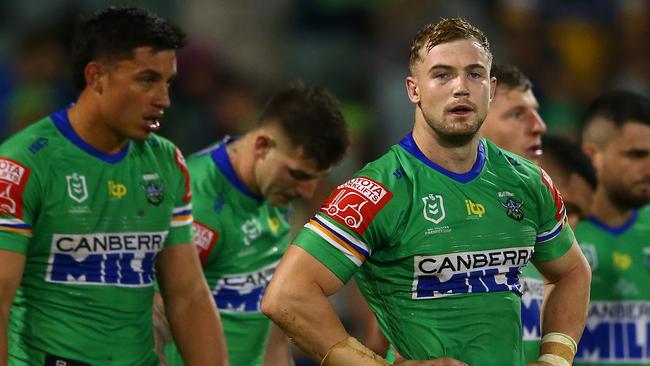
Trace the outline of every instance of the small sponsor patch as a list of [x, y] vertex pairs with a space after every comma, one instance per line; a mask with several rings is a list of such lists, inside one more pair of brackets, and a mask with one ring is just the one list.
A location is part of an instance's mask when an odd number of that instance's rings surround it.
[[186, 160], [180, 150], [176, 146], [175, 151], [175, 160], [181, 171], [183, 173], [185, 186], [185, 192], [183, 197], [183, 201], [187, 203], [191, 201], [192, 196], [190, 182], [190, 175], [186, 164]]
[[195, 221], [193, 222], [194, 242], [196, 246], [202, 263], [205, 263], [210, 253], [214, 247], [218, 238], [218, 233], [212, 230], [207, 226]]
[[564, 213], [564, 205], [563, 200], [559, 191], [552, 181], [551, 177], [542, 169], [540, 168], [542, 180], [545, 185], [549, 190], [553, 196], [554, 204], [556, 208], [555, 220], [558, 221], [562, 220]]
[[382, 184], [372, 179], [365, 177], [356, 177], [337, 187], [330, 197], [324, 204], [321, 209], [322, 213], [326, 214], [338, 222], [344, 225], [358, 234], [362, 235], [379, 211], [391, 200], [393, 196], [392, 192], [388, 191]]
[[90, 364], [62, 357], [49, 354], [46, 354], [45, 359], [44, 366], [90, 366]]
[[31, 170], [22, 164], [7, 158], [0, 158], [0, 214], [8, 214], [20, 219], [23, 219], [23, 195]]

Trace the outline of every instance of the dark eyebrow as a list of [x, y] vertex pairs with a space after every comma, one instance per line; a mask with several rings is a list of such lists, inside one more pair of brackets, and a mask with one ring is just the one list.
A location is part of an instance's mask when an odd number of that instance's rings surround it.
[[642, 148], [633, 148], [635, 147], [624, 150], [624, 154], [628, 156], [640, 158], [646, 157], [646, 156], [650, 155], [650, 150]]
[[302, 170], [288, 168], [288, 170], [291, 176], [296, 179], [301, 180], [308, 180], [316, 178], [316, 176], [310, 174]]

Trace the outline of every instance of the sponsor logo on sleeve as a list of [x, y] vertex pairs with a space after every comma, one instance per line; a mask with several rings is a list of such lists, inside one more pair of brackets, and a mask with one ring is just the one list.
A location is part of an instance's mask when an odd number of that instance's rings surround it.
[[528, 263], [533, 251], [531, 247], [520, 247], [484, 251], [455, 253], [432, 256], [414, 256], [414, 277], [412, 298], [417, 300], [424, 299], [435, 299], [458, 294], [492, 292], [513, 291], [521, 294], [521, 286], [519, 281], [520, 269]]
[[267, 286], [270, 281], [277, 266], [277, 262], [258, 271], [242, 274], [224, 275], [217, 284], [213, 292], [214, 299], [220, 311], [238, 313], [261, 313], [261, 301]]
[[392, 192], [388, 191], [382, 184], [372, 179], [365, 177], [356, 177], [337, 187], [330, 197], [321, 208], [321, 212], [328, 215], [338, 222], [344, 225], [358, 234], [362, 235], [379, 211], [391, 200], [393, 196]]
[[185, 192], [183, 197], [183, 201], [187, 203], [191, 201], [192, 194], [191, 190], [190, 181], [190, 175], [187, 167], [185, 158], [179, 149], [175, 146], [175, 159], [176, 163], [180, 169], [183, 174], [185, 186]]
[[589, 314], [585, 328], [578, 346], [575, 360], [584, 363], [594, 362], [600, 364], [650, 364], [650, 302], [646, 301], [591, 301], [589, 308]]
[[218, 238], [218, 233], [207, 226], [200, 223], [196, 221], [193, 221], [194, 242], [198, 250], [200, 259], [202, 263], [205, 263], [210, 253], [214, 247]]
[[55, 283], [76, 284], [111, 285], [121, 287], [142, 287], [151, 286], [155, 278], [155, 262], [157, 255], [163, 248], [167, 232], [158, 232], [99, 233], [79, 234], [53, 234], [52, 239], [48, 269], [46, 275], [46, 281]]
[[23, 195], [31, 170], [22, 164], [7, 158], [0, 158], [0, 214], [8, 214], [20, 219], [23, 219]]
[[561, 196], [559, 191], [552, 181], [551, 177], [542, 169], [540, 168], [543, 184], [548, 188], [552, 195], [554, 202], [555, 208], [556, 206], [555, 220], [558, 221], [562, 220], [564, 213], [564, 204]]

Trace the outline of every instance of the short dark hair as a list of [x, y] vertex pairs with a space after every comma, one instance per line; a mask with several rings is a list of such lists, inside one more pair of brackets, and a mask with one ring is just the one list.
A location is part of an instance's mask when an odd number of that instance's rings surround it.
[[633, 121], [647, 125], [650, 125], [650, 99], [638, 93], [624, 90], [617, 90], [608, 92], [595, 99], [587, 109], [584, 120], [587, 125], [597, 117], [601, 117], [611, 122], [618, 128], [622, 127], [625, 123]]
[[436, 24], [428, 24], [418, 32], [412, 41], [410, 49], [409, 66], [411, 68], [418, 62], [422, 60], [422, 49], [426, 48], [427, 52], [437, 45], [458, 40], [471, 39], [475, 39], [488, 54], [491, 60], [492, 55], [487, 37], [477, 28], [462, 18], [449, 18], [442, 20]]
[[81, 21], [76, 33], [73, 50], [74, 59], [73, 66], [73, 75], [76, 88], [80, 91], [86, 86], [84, 74], [84, 69], [89, 62], [99, 59], [106, 59], [111, 61], [134, 58], [134, 48], [146, 46], [152, 47], [154, 51], [173, 50], [183, 47], [186, 42], [186, 35], [178, 26], [144, 9], [135, 7], [109, 7]]
[[515, 66], [510, 64], [493, 64], [491, 70], [490, 75], [497, 78], [497, 90], [502, 87], [504, 87], [509, 90], [519, 89], [525, 92], [532, 89], [532, 83], [528, 77]]
[[596, 171], [587, 155], [583, 152], [579, 145], [564, 137], [551, 135], [544, 135], [542, 138], [542, 144], [544, 151], [544, 157], [552, 159], [568, 178], [569, 174], [576, 173], [581, 177], [594, 189], [596, 189], [597, 183]]
[[314, 159], [319, 170], [327, 169], [342, 159], [349, 145], [349, 139], [346, 124], [341, 112], [338, 100], [324, 88], [316, 86], [307, 86], [298, 81], [279, 91], [269, 100], [258, 121], [259, 125], [274, 123], [278, 124], [294, 146], [299, 146], [303, 147], [307, 158]]

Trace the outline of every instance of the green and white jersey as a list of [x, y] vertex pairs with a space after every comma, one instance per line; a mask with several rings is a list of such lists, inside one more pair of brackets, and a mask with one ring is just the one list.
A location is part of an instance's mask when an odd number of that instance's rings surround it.
[[536, 362], [539, 357], [539, 353], [541, 344], [541, 314], [544, 295], [544, 278], [534, 266], [528, 264], [522, 271], [521, 282], [522, 288], [521, 305], [522, 303], [521, 312], [524, 350], [526, 363], [531, 363]]
[[[261, 301], [268, 283], [289, 243], [290, 227], [287, 220], [290, 209], [274, 206], [251, 192], [236, 175], [227, 153], [226, 141], [213, 149], [201, 152], [188, 158], [188, 165], [192, 178], [195, 242], [199, 250], [206, 279], [219, 309], [227, 342], [230, 364], [251, 366], [262, 365], [271, 322], [260, 310]], [[181, 364], [177, 351], [169, 348], [165, 351], [171, 366]]]
[[570, 248], [574, 239], [572, 231], [565, 223], [564, 205], [550, 178], [532, 163], [511, 157], [487, 140], [480, 140], [476, 161], [472, 169], [463, 175], [450, 172], [427, 159], [409, 135], [381, 158], [365, 166], [354, 178], [339, 186], [295, 239], [295, 243], [309, 252], [346, 283], [356, 272], [358, 285], [378, 319], [382, 331], [401, 354], [410, 359], [452, 357], [473, 365], [518, 366], [523, 364], [520, 269], [531, 261], [547, 261], [559, 258]]
[[182, 155], [169, 141], [154, 135], [142, 142], [131, 141], [122, 151], [112, 155], [102, 153], [83, 141], [71, 127], [65, 109], [30, 126], [0, 146], [0, 249], [23, 253], [26, 258], [24, 274], [11, 309], [8, 328], [10, 365], [157, 365], [157, 358], [153, 351], [151, 312], [156, 258], [163, 248], [192, 241], [189, 176]]
[[650, 365], [650, 210], [643, 209], [634, 213], [628, 222], [620, 227], [609, 227], [594, 217], [581, 221], [576, 228], [576, 236], [592, 270], [592, 280], [589, 316], [579, 345], [574, 364], [583, 366], [588, 365]]

